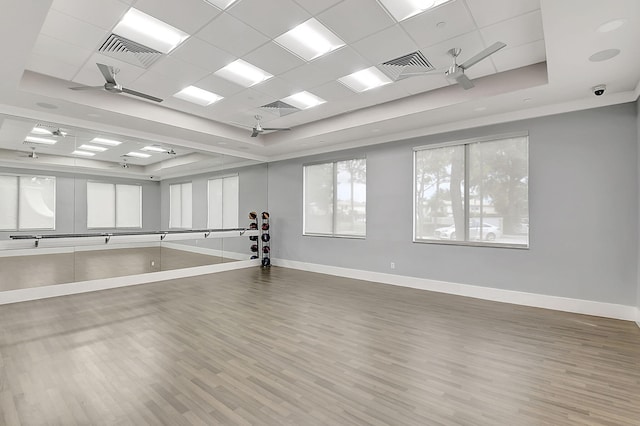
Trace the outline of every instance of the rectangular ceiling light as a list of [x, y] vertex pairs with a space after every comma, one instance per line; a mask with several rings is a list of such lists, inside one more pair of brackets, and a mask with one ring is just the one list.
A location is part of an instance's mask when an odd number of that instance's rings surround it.
[[174, 94], [173, 96], [180, 99], [203, 106], [207, 106], [220, 100], [224, 97], [208, 91], [194, 86], [189, 86]]
[[321, 104], [326, 102], [325, 100], [311, 93], [304, 91], [302, 91], [283, 99], [281, 101], [301, 109], [307, 109]]
[[150, 156], [152, 155], [143, 153], [135, 152], [130, 152], [126, 154], [127, 156], [139, 158], [147, 158], [152, 157]]
[[78, 147], [82, 150], [97, 152], [103, 152], [107, 150], [108, 150], [108, 148], [97, 146], [85, 144], [82, 145]]
[[52, 135], [52, 131], [49, 130], [41, 127], [34, 127], [31, 131], [30, 133], [42, 135]]
[[223, 10], [227, 9], [230, 5], [236, 2], [236, 0], [204, 0], [211, 4]]
[[297, 26], [289, 31], [274, 39], [276, 43], [307, 61], [309, 61], [326, 54], [345, 45], [345, 42], [335, 35], [327, 28], [314, 18], [312, 18]]
[[167, 54], [190, 36], [188, 34], [164, 22], [142, 12], [132, 7], [123, 17], [115, 27], [113, 33], [133, 41], [161, 52]]
[[87, 157], [91, 157], [95, 155], [95, 153], [80, 150], [76, 150], [72, 152], [72, 155], [75, 155]]
[[363, 92], [387, 84], [392, 83], [392, 80], [390, 79], [376, 67], [370, 67], [343, 77], [337, 80], [355, 92]]
[[31, 136], [26, 136], [25, 141], [26, 142], [34, 143], [39, 144], [53, 145], [57, 143], [57, 141], [53, 139], [44, 138]]
[[257, 67], [245, 61], [238, 59], [214, 73], [216, 75], [231, 81], [244, 87], [250, 87], [273, 77], [274, 76]]
[[146, 146], [142, 148], [141, 149], [141, 150], [146, 151], [162, 153], [164, 153], [168, 152], [168, 150], [164, 148], [157, 146]]
[[103, 145], [112, 146], [117, 146], [121, 144], [123, 142], [97, 137], [93, 139], [92, 138], [91, 142]]
[[438, 6], [453, 0], [379, 0], [392, 16], [399, 22]]

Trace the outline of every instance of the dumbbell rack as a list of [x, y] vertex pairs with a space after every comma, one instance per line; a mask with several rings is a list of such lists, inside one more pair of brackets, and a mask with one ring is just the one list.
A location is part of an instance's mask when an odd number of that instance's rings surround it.
[[[259, 254], [260, 248], [260, 242], [259, 244], [260, 237], [257, 235], [253, 235], [248, 237], [252, 244], [250, 247], [252, 253], [251, 260], [260, 258]], [[256, 212], [250, 212], [249, 215], [250, 222], [249, 223], [249, 230], [259, 230], [258, 223], [258, 218]]]
[[270, 256], [270, 231], [269, 212], [262, 212], [261, 216], [262, 220], [261, 230], [262, 252], [262, 259], [261, 263], [262, 267], [271, 267]]

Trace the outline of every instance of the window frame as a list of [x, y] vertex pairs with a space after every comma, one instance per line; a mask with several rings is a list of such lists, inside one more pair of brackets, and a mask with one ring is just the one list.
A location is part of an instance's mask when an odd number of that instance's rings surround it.
[[[527, 244], [495, 243], [489, 243], [485, 241], [476, 241], [468, 240], [470, 215], [469, 198], [469, 173], [470, 165], [467, 159], [469, 156], [469, 146], [473, 144], [485, 142], [494, 142], [499, 140], [523, 137], [527, 138], [527, 177], [530, 177], [530, 166], [529, 131], [515, 132], [450, 141], [418, 146], [413, 148], [412, 203], [413, 224], [412, 229], [412, 242], [420, 244], [433, 244], [478, 247], [529, 250], [531, 246], [530, 231], [527, 236]], [[464, 146], [464, 191], [463, 196], [464, 200], [463, 204], [464, 222], [466, 225], [464, 231], [465, 240], [418, 239], [416, 235], [417, 221], [416, 203], [417, 201], [416, 187], [417, 159], [417, 153], [425, 150], [442, 148], [454, 146]], [[531, 209], [530, 186], [528, 181], [527, 185], [528, 215], [530, 224], [530, 213]]]
[[[86, 193], [87, 210], [86, 223], [87, 230], [97, 230], [120, 229], [143, 229], [143, 185], [138, 183], [131, 184], [127, 183], [118, 183], [95, 180], [87, 180], [86, 185], [87, 192]], [[88, 222], [89, 222], [88, 213], [89, 210], [88, 205], [88, 183], [103, 184], [112, 185], [114, 188], [114, 202], [113, 206], [114, 210], [114, 227], [89, 227]], [[140, 226], [129, 227], [117, 226], [117, 185], [122, 185], [135, 186], [139, 187], [140, 201]]]
[[[210, 193], [210, 187], [211, 181], [218, 180], [222, 180], [222, 198], [224, 201], [224, 179], [236, 177], [238, 185], [237, 195], [238, 213], [238, 217], [236, 217], [236, 226], [232, 228], [226, 228], [224, 221], [224, 209], [222, 212], [222, 223], [223, 229], [237, 229], [240, 225], [240, 220], [239, 216], [240, 208], [240, 177], [239, 173], [231, 174], [208, 178], [207, 181], [207, 228], [211, 230], [210, 215], [211, 204]], [[221, 208], [223, 205], [221, 203]]]
[[[342, 234], [336, 234], [336, 210], [335, 208], [337, 204], [337, 163], [358, 160], [364, 160], [366, 166], [367, 156], [361, 156], [340, 158], [332, 160], [316, 161], [303, 164], [303, 172], [302, 187], [303, 199], [302, 224], [303, 226], [302, 235], [309, 237], [325, 237], [332, 238], [353, 239], [366, 240], [366, 225], [364, 235]], [[322, 164], [332, 164], [333, 168], [332, 176], [333, 180], [332, 185], [333, 191], [332, 206], [333, 204], [332, 215], [332, 234], [316, 233], [306, 233], [306, 174], [305, 170], [307, 166], [321, 165]]]
[[[16, 228], [12, 228], [0, 229], [0, 232], [18, 232], [41, 231], [55, 231], [57, 222], [57, 180], [56, 176], [51, 176], [28, 174], [20, 174], [0, 173], [1, 176], [5, 176], [14, 177], [16, 180], [17, 187], [16, 212]], [[48, 178], [54, 180], [53, 191], [53, 204], [54, 206], [53, 227], [47, 228], [21, 228], [20, 219], [20, 211], [21, 177], [34, 178]]]

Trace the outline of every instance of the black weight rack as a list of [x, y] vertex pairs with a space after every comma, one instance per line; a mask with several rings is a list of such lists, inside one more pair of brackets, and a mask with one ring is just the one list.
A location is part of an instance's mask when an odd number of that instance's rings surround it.
[[265, 211], [261, 213], [262, 224], [260, 228], [261, 234], [260, 238], [262, 242], [262, 259], [261, 263], [262, 267], [271, 267], [270, 254], [270, 244], [271, 240], [270, 233], [270, 218], [269, 213]]
[[[250, 235], [249, 239], [252, 243], [250, 247], [252, 254], [251, 259], [258, 259], [259, 257], [260, 246], [259, 241], [259, 235]], [[250, 222], [249, 225], [249, 230], [258, 230], [258, 217], [256, 212], [250, 212], [249, 215]]]

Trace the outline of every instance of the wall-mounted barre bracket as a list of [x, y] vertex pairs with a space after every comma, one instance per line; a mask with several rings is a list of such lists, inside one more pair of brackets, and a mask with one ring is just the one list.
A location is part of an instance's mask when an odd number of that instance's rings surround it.
[[169, 233], [164, 232], [166, 233], [163, 233], [160, 237], [160, 241], [163, 241], [168, 234]]
[[246, 228], [241, 230], [240, 231], [239, 235], [242, 236], [243, 236], [247, 229]]
[[105, 244], [109, 243], [111, 236], [112, 235], [107, 235], [105, 238]]
[[210, 230], [208, 233], [207, 231], [204, 235], [204, 238], [206, 238], [211, 234]]

